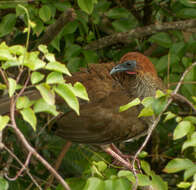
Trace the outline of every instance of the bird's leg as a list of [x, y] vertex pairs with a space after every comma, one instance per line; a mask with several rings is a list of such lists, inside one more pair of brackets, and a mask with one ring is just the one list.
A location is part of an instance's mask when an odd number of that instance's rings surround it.
[[123, 158], [127, 160], [128, 162], [129, 160], [129, 158], [133, 157], [130, 155], [123, 154], [113, 143], [111, 144], [110, 145], [111, 149]]
[[101, 146], [103, 150], [109, 154], [115, 159], [120, 162], [123, 166], [130, 170], [132, 170], [132, 166], [131, 166], [130, 162], [129, 162], [122, 157], [120, 156], [122, 155], [120, 155], [113, 150], [112, 150], [111, 146]]
[[[134, 157], [131, 155], [129, 155], [123, 154], [113, 143], [109, 145], [112, 150], [125, 160], [129, 163], [130, 163], [130, 160], [129, 159]], [[140, 170], [141, 166], [140, 168], [140, 162], [137, 158], [136, 160], [138, 169]], [[115, 160], [118, 161], [119, 163], [119, 160]]]

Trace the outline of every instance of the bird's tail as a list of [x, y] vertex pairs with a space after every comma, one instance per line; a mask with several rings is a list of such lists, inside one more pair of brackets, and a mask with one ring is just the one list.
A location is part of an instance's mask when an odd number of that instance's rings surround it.
[[[6, 114], [10, 112], [10, 101], [11, 103], [10, 99], [11, 100], [9, 96], [5, 96], [1, 98], [0, 99], [0, 115], [2, 115]], [[25, 92], [24, 92], [22, 96], [27, 96], [30, 100], [34, 100], [40, 98], [41, 96], [38, 91], [34, 90], [29, 90]]]

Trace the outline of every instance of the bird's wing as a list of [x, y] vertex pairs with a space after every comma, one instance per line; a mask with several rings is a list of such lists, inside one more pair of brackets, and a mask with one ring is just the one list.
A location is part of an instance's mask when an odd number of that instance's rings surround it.
[[56, 132], [57, 135], [69, 140], [80, 143], [106, 144], [114, 142], [127, 140], [133, 137], [137, 136], [143, 132], [147, 130], [147, 123], [137, 117], [139, 113], [139, 111], [137, 107], [132, 108], [124, 112], [119, 113], [119, 107], [126, 104], [132, 100], [128, 95], [126, 91], [111, 77], [109, 73], [114, 65], [114, 63], [109, 63], [105, 64], [95, 64], [90, 67], [88, 71], [79, 72], [75, 74], [70, 78], [66, 81], [73, 83], [77, 81], [81, 82], [86, 88], [91, 101], [80, 104], [80, 116], [78, 116], [72, 111], [67, 113], [61, 118], [57, 120], [58, 128]]

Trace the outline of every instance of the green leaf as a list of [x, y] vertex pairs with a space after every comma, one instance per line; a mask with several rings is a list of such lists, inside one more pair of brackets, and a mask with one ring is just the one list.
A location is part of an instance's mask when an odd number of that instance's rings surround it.
[[66, 102], [70, 108], [72, 108], [79, 116], [79, 104], [78, 100], [75, 95], [72, 89], [74, 87], [70, 87], [70, 85], [66, 84], [59, 84], [58, 86], [54, 88], [54, 89], [58, 95], [62, 97]]
[[94, 0], [78, 0], [78, 5], [82, 10], [88, 14], [91, 14], [93, 10], [94, 6]]
[[34, 102], [31, 102], [27, 96], [20, 96], [17, 100], [16, 104], [16, 108], [19, 109], [26, 108], [30, 107], [33, 103]]
[[117, 7], [112, 9], [111, 9], [106, 13], [106, 17], [107, 16], [112, 19], [127, 18], [129, 17], [129, 11], [128, 10], [124, 8]]
[[72, 44], [66, 49], [65, 56], [66, 60], [69, 60], [71, 57], [75, 57], [79, 55], [80, 53], [82, 48], [78, 45], [74, 44]]
[[186, 180], [196, 174], [196, 165], [195, 165], [191, 167], [186, 169], [184, 173], [184, 180]]
[[37, 120], [37, 119], [34, 112], [31, 108], [25, 108], [22, 110], [20, 110], [20, 112], [24, 120], [29, 123], [32, 127], [34, 131], [36, 130]]
[[144, 117], [153, 116], [154, 114], [154, 113], [151, 107], [146, 107], [142, 109], [138, 117]]
[[172, 41], [168, 33], [162, 32], [158, 32], [160, 33], [157, 33], [151, 36], [149, 39], [150, 42], [155, 43], [163, 47], [167, 48], [171, 47], [172, 43]]
[[[116, 187], [113, 189], [118, 190], [128, 190], [132, 189], [132, 186], [130, 182], [125, 178], [118, 178], [120, 179], [116, 178], [118, 179], [113, 179], [114, 183], [114, 187]], [[100, 190], [102, 190], [101, 188]]]
[[55, 62], [56, 60], [54, 54], [50, 53], [46, 53], [48, 54], [45, 54], [46, 59], [50, 62]]
[[135, 178], [134, 174], [130, 171], [126, 170], [120, 170], [117, 175], [119, 176], [117, 177], [125, 177], [130, 181], [133, 183], [135, 183]]
[[15, 92], [17, 84], [16, 85], [16, 80], [12, 79], [13, 78], [8, 78], [9, 90], [8, 89], [9, 95], [11, 98]]
[[177, 187], [182, 188], [187, 188], [191, 186], [191, 183], [189, 182], [179, 182], [181, 183], [177, 184]]
[[58, 72], [52, 72], [47, 76], [46, 81], [46, 83], [49, 84], [55, 84], [64, 83], [65, 81], [62, 74]]
[[141, 102], [144, 107], [148, 107], [151, 106], [154, 101], [154, 98], [152, 97], [147, 97], [143, 99], [142, 102]]
[[195, 132], [191, 135], [190, 139], [186, 140], [183, 144], [182, 149], [183, 152], [186, 148], [191, 147], [196, 147], [196, 132]]
[[38, 47], [39, 51], [40, 51], [44, 54], [45, 54], [49, 53], [46, 45], [40, 44]]
[[161, 90], [157, 90], [156, 93], [155, 98], [160, 98], [165, 96], [165, 95]]
[[165, 107], [167, 103], [167, 99], [165, 97], [161, 97], [163, 98], [156, 99], [153, 101], [152, 106], [153, 111], [155, 115], [157, 115], [161, 113]]
[[130, 30], [137, 26], [137, 22], [133, 22], [133, 20], [132, 20], [128, 18], [129, 19], [125, 19], [121, 20], [123, 19], [116, 20], [112, 22], [112, 26], [113, 26], [116, 32], [125, 32]]
[[9, 121], [9, 117], [7, 116], [0, 116], [0, 131], [1, 131], [5, 128]]
[[152, 179], [152, 185], [153, 189], [160, 190], [168, 190], [168, 186], [167, 183], [163, 181], [161, 177], [157, 175], [151, 175]]
[[183, 137], [188, 134], [190, 130], [192, 125], [191, 126], [191, 122], [187, 121], [181, 121], [177, 126], [174, 131], [173, 135], [173, 139], [176, 140]]
[[188, 116], [184, 118], [185, 121], [189, 121], [194, 124], [196, 124], [196, 117], [194, 116]]
[[39, 54], [39, 52], [37, 51], [33, 51], [35, 52], [27, 52], [25, 55], [25, 59], [23, 64], [23, 61], [24, 55], [22, 56], [20, 56], [20, 60], [23, 65], [28, 67], [29, 69], [34, 71], [35, 70], [41, 69], [44, 68], [45, 64], [45, 62], [38, 58]]
[[147, 175], [151, 175], [152, 173], [150, 166], [146, 161], [142, 160], [141, 161], [141, 167]]
[[0, 38], [10, 33], [11, 32], [12, 32], [16, 22], [16, 15], [11, 13], [10, 14], [6, 14], [6, 17], [5, 15], [2, 19], [1, 17], [0, 28]]
[[5, 84], [1, 83], [0, 84], [0, 90], [3, 90], [7, 88], [7, 86]]
[[104, 190], [114, 190], [115, 188], [115, 180], [111, 179], [107, 179], [109, 180], [104, 180]]
[[184, 8], [182, 9], [181, 9], [176, 13], [177, 17], [188, 19], [189, 18], [196, 18], [196, 10], [195, 12], [196, 9], [192, 8]]
[[55, 116], [59, 115], [58, 114], [58, 112], [56, 110], [56, 106], [54, 105], [49, 105], [46, 101], [45, 103], [44, 99], [40, 99], [36, 101], [34, 105], [34, 108], [33, 109], [35, 113], [37, 113], [44, 112], [49, 113]]
[[66, 74], [69, 76], [71, 76], [70, 72], [68, 70], [64, 64], [58, 63], [60, 62], [54, 61], [56, 62], [51, 62], [47, 64], [45, 68], [49, 70], [50, 70]]
[[176, 115], [176, 114], [173, 113], [169, 111], [164, 113], [166, 116], [164, 120], [164, 122], [165, 122], [177, 116]]
[[89, 101], [88, 95], [86, 90], [84, 86], [79, 82], [77, 82], [74, 84], [73, 91], [74, 89], [74, 94], [78, 97], [85, 100]]
[[120, 105], [119, 112], [127, 111], [126, 110], [141, 103], [139, 98], [135, 98], [135, 99], [128, 103], [128, 104], [121, 106]]
[[43, 80], [44, 76], [44, 75], [39, 72], [33, 72], [31, 76], [31, 83], [34, 84], [38, 83]]
[[164, 172], [169, 173], [175, 173], [180, 171], [185, 170], [189, 168], [194, 167], [195, 165], [191, 160], [187, 159], [176, 158], [176, 159], [171, 160], [163, 170]]
[[148, 186], [152, 183], [151, 182], [148, 176], [143, 174], [137, 174], [138, 180], [138, 185], [141, 186]]
[[98, 57], [96, 52], [91, 50], [83, 50], [83, 52], [85, 59], [86, 63], [92, 64], [93, 63], [97, 63], [98, 61]]
[[11, 55], [10, 51], [7, 49], [1, 49], [0, 47], [0, 61], [8, 61], [17, 62], [15, 57]]
[[36, 85], [37, 90], [38, 89], [42, 96], [45, 101], [50, 105], [54, 105], [55, 103], [55, 95], [53, 91], [51, 90], [49, 85], [45, 83], [41, 83], [43, 84]]
[[9, 50], [12, 54], [19, 55], [25, 54], [23, 53], [26, 51], [24, 46], [20, 45], [12, 45], [14, 46], [10, 46]]
[[71, 34], [75, 32], [78, 27], [78, 21], [71, 21], [73, 22], [68, 22], [64, 27], [63, 31], [63, 35]]
[[88, 178], [88, 179], [83, 190], [103, 190], [104, 188], [104, 181], [98, 178], [94, 177], [92, 177]]
[[39, 15], [41, 19], [45, 22], [49, 21], [51, 19], [52, 13], [50, 7], [46, 5], [43, 5], [39, 10]]
[[8, 190], [9, 186], [9, 183], [2, 177], [0, 177], [0, 189], [3, 190]]
[[93, 161], [93, 164], [97, 167], [100, 172], [102, 172], [107, 168], [107, 164], [103, 161], [99, 161], [97, 162]]

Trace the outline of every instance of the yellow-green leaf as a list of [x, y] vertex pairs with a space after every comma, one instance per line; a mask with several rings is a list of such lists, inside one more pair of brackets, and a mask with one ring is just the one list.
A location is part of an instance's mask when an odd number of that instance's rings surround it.
[[79, 104], [78, 100], [73, 92], [72, 88], [74, 88], [69, 86], [71, 85], [65, 84], [59, 84], [58, 86], [54, 88], [54, 89], [58, 95], [62, 97], [66, 102], [70, 108], [72, 108], [79, 116]]
[[36, 130], [37, 120], [37, 119], [34, 112], [31, 108], [25, 108], [19, 112], [21, 113], [21, 114], [24, 120], [29, 123], [32, 127], [34, 131]]
[[13, 78], [8, 78], [9, 88], [8, 93], [9, 91], [9, 96], [12, 97], [16, 89], [17, 83], [16, 85], [16, 80], [12, 79]]
[[154, 113], [151, 107], [146, 107], [142, 109], [138, 117], [144, 117], [153, 116], [154, 114]]
[[120, 105], [119, 112], [122, 112], [128, 109], [141, 103], [139, 98], [135, 98], [135, 99], [128, 103], [128, 104], [121, 106]]
[[7, 116], [0, 116], [0, 131], [1, 131], [5, 128], [9, 121], [9, 117]]
[[71, 76], [71, 75], [69, 71], [65, 65], [60, 63], [61, 62], [54, 61], [56, 62], [50, 62], [47, 64], [45, 68], [49, 70], [50, 70], [66, 74], [69, 76]]

